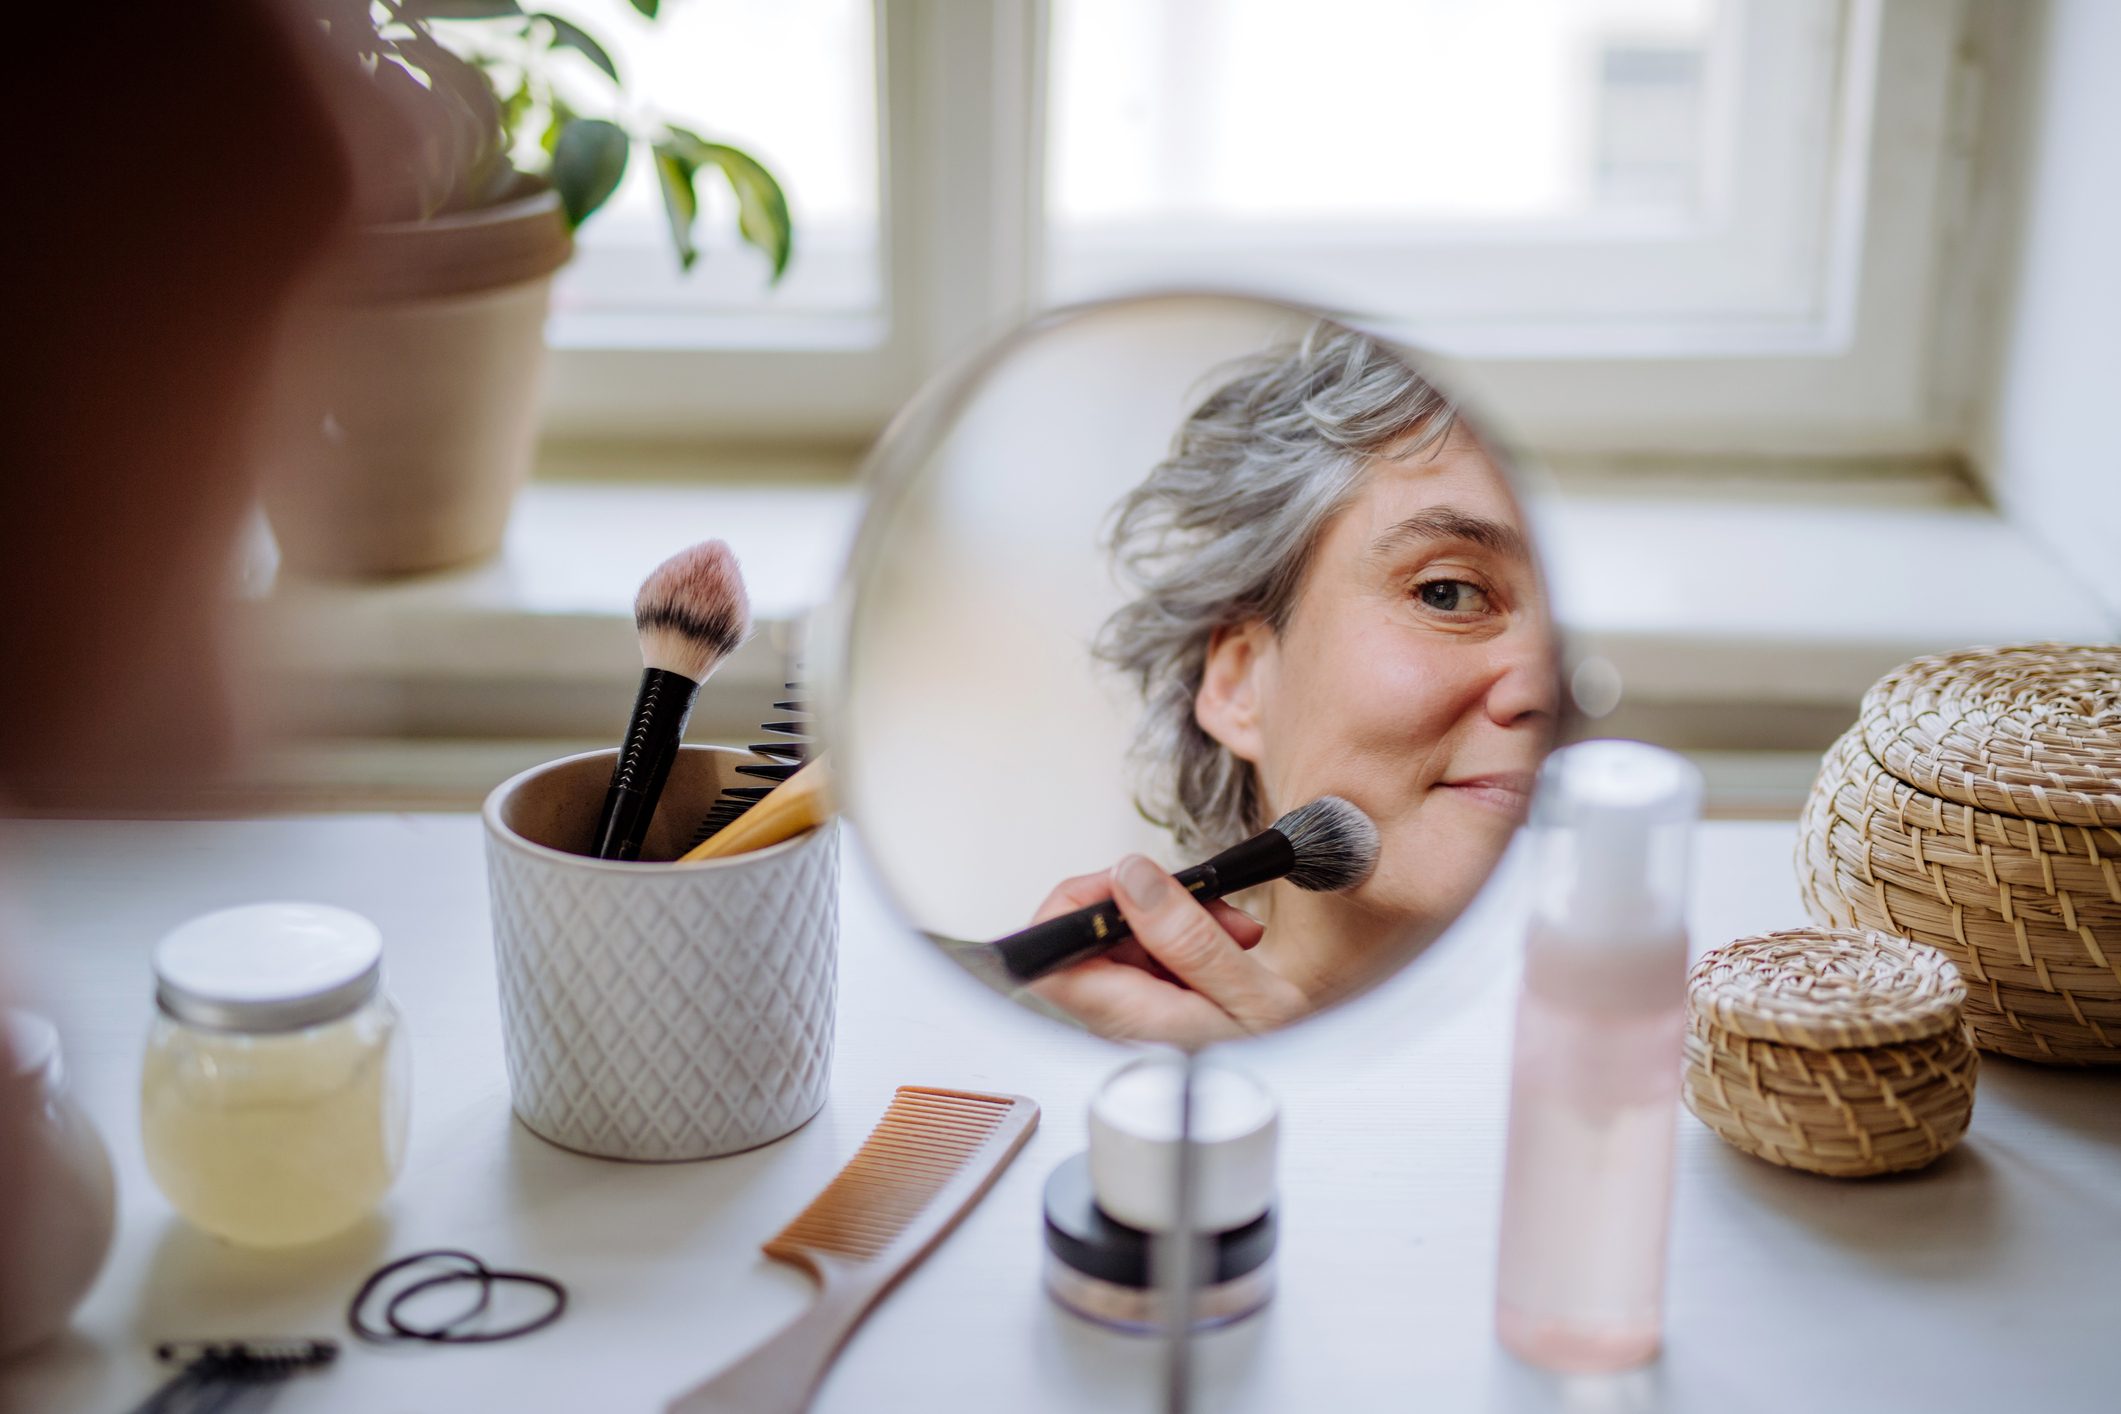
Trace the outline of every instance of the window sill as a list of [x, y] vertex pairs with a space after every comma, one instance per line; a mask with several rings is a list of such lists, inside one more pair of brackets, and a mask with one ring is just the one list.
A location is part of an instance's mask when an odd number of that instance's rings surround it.
[[2033, 539], [1985, 504], [1953, 473], [1869, 464], [1818, 466], [1810, 474], [1772, 466], [1751, 477], [1734, 467], [1562, 466], [1558, 493], [1542, 499], [1539, 514], [1556, 599], [1573, 631], [1577, 659], [1602, 658], [1621, 703], [1594, 725], [1596, 733], [1652, 740], [1688, 752], [1707, 775], [1710, 813], [1724, 817], [1789, 818], [1802, 806], [1824, 748], [1853, 723], [1861, 694], [1886, 670], [1914, 656], [1982, 643], [2111, 640], [2117, 628], [2088, 588], [2077, 583]]
[[[1821, 748], [1853, 719], [1857, 697], [1880, 673], [1910, 656], [1978, 642], [2113, 638], [2116, 625], [2031, 539], [1945, 478], [1836, 476], [1832, 481], [1760, 484], [1571, 470], [1535, 510], [1563, 617], [1580, 649], [1609, 663], [1622, 686], [1621, 706], [1598, 724], [1601, 733], [1649, 737], [1701, 755], [1726, 813], [1779, 813], [1800, 798]], [[639, 669], [631, 626], [631, 597], [654, 550], [714, 535], [729, 541], [745, 568], [757, 632], [704, 689], [694, 717], [694, 739], [746, 741], [777, 692], [807, 611], [831, 589], [860, 508], [860, 492], [850, 484], [536, 484], [522, 497], [501, 558], [474, 569], [374, 587], [281, 583], [258, 606], [287, 724], [301, 745], [267, 760], [271, 796], [294, 803], [464, 805], [515, 766], [603, 743]]]
[[743, 567], [755, 632], [712, 678], [694, 710], [694, 734], [706, 740], [752, 736], [798, 648], [802, 621], [836, 576], [860, 503], [852, 484], [583, 484], [535, 482], [519, 498], [500, 557], [463, 570], [376, 584], [340, 584], [284, 579], [255, 606], [265, 659], [273, 665], [284, 726], [296, 737], [498, 739], [604, 736], [641, 671], [631, 607], [643, 573], [664, 555], [698, 539], [727, 540]]
[[1542, 499], [1541, 523], [1558, 606], [1585, 651], [1604, 657], [1617, 672], [1623, 704], [1607, 725], [1702, 749], [1778, 748], [1815, 750], [1850, 722], [1861, 694], [1882, 672], [1911, 657], [1976, 644], [2043, 640], [2106, 641], [2118, 628], [2096, 598], [2032, 538], [1981, 501], [1954, 475], [1869, 471], [1851, 466], [1813, 477], [1690, 476], [1564, 469], [1560, 492]]

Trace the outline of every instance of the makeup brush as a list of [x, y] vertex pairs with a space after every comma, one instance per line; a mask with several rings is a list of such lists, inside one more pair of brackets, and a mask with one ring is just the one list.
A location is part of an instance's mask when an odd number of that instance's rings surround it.
[[646, 578], [635, 601], [635, 620], [645, 668], [626, 737], [622, 743], [590, 852], [599, 859], [636, 860], [681, 740], [698, 687], [749, 632], [749, 607], [738, 563], [726, 544], [714, 539], [694, 546], [664, 561]]
[[[1266, 830], [1175, 876], [1179, 883], [1202, 902], [1285, 877], [1299, 888], [1322, 892], [1342, 891], [1364, 881], [1374, 868], [1380, 848], [1376, 825], [1358, 808], [1340, 797], [1326, 796], [1285, 813]], [[1009, 980], [1026, 983], [1099, 954], [1131, 936], [1131, 929], [1116, 903], [1107, 901], [1052, 918], [995, 941], [983, 951], [991, 958], [998, 957]]]

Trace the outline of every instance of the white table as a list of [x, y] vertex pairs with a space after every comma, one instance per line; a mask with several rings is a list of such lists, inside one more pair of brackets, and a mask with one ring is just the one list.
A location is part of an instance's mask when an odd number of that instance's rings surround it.
[[[849, 875], [835, 1089], [823, 1114], [785, 1141], [724, 1161], [652, 1167], [598, 1161], [553, 1149], [511, 1121], [502, 1066], [478, 822], [466, 816], [356, 817], [228, 823], [54, 823], [15, 827], [0, 844], [15, 976], [61, 1024], [74, 1084], [112, 1145], [122, 1194], [118, 1245], [68, 1338], [0, 1372], [0, 1401], [39, 1411], [124, 1410], [159, 1378], [147, 1351], [161, 1337], [344, 1332], [341, 1312], [363, 1274], [390, 1255], [445, 1244], [563, 1277], [575, 1301], [558, 1327], [501, 1347], [378, 1351], [352, 1343], [333, 1372], [287, 1386], [276, 1411], [647, 1410], [748, 1347], [805, 1303], [806, 1281], [756, 1251], [845, 1161], [902, 1082], [1026, 1092], [1046, 1107], [1041, 1131], [980, 1207], [859, 1331], [822, 1390], [822, 1411], [1041, 1411], [1155, 1408], [1157, 1350], [1062, 1315], [1039, 1292], [1039, 1190], [1048, 1170], [1082, 1145], [1084, 1101], [1117, 1053], [1005, 1007], [893, 932], [858, 869]], [[1494, 1346], [1489, 1319], [1512, 979], [1477, 951], [1514, 945], [1509, 891], [1494, 891], [1466, 932], [1470, 948], [1326, 1024], [1298, 1030], [1250, 1055], [1286, 1105], [1281, 1291], [1265, 1315], [1201, 1342], [1200, 1408], [1284, 1414], [1373, 1410], [2121, 1410], [2121, 1073], [2063, 1073], [1985, 1060], [1971, 1137], [1931, 1171], [1904, 1179], [1842, 1184], [1781, 1171], [1733, 1153], [1683, 1114], [1666, 1357], [1649, 1370], [1613, 1379], [1556, 1380], [1519, 1367]], [[391, 987], [409, 1020], [417, 1064], [414, 1130], [407, 1171], [377, 1220], [348, 1238], [295, 1254], [250, 1254], [199, 1236], [176, 1219], [145, 1176], [135, 1130], [137, 1063], [150, 1005], [146, 950], [168, 926], [209, 908], [274, 897], [310, 898], [358, 908], [383, 926]], [[1799, 920], [1787, 825], [1722, 824], [1703, 832], [1694, 919], [1697, 945]]]

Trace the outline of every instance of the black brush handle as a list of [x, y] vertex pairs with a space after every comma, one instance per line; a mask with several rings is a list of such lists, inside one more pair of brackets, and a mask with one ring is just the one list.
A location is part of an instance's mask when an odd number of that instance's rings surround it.
[[598, 859], [637, 860], [682, 738], [699, 685], [695, 680], [664, 669], [645, 668], [626, 737], [622, 743], [589, 853]]
[[[991, 946], [1009, 976], [1020, 982], [1032, 981], [1102, 953], [1132, 935], [1131, 929], [1116, 903], [1107, 900], [1064, 914], [996, 940]], [[1173, 877], [1200, 901], [1205, 902], [1280, 878], [1296, 867], [1295, 851], [1285, 836], [1271, 828]]]

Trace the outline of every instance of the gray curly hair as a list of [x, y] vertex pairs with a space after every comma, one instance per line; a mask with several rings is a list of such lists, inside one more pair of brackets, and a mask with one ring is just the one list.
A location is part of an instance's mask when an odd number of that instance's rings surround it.
[[1372, 458], [1416, 454], [1443, 441], [1457, 415], [1447, 400], [1387, 345], [1344, 326], [1320, 321], [1297, 343], [1237, 362], [1178, 428], [1169, 455], [1112, 509], [1106, 544], [1117, 574], [1134, 597], [1106, 620], [1093, 643], [1094, 656], [1132, 678], [1144, 701], [1133, 752], [1141, 773], [1136, 805], [1188, 850], [1219, 850], [1265, 827], [1255, 771], [1200, 727], [1193, 708], [1215, 632], [1257, 619], [1279, 634], [1292, 613], [1316, 544], [1328, 523], [1353, 497]]

